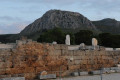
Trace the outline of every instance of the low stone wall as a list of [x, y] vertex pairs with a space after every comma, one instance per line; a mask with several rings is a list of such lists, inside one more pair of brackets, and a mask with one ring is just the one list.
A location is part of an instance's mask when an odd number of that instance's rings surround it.
[[11, 49], [15, 47], [15, 44], [0, 44], [0, 49]]
[[60, 44], [62, 45], [54, 44], [56, 45], [50, 44], [43, 44], [35, 42], [27, 42], [24, 44], [17, 44], [16, 48], [14, 49], [12, 49], [0, 50], [0, 78], [9, 77], [24, 77], [29, 80], [33, 78], [37, 78], [37, 75], [39, 75], [41, 71], [46, 71], [49, 73], [53, 74], [53, 73], [57, 74], [58, 77], [61, 72], [63, 77], [69, 75], [70, 72], [78, 70], [85, 71], [89, 71], [99, 69], [102, 67], [109, 67], [113, 66], [120, 61], [120, 52], [118, 51], [106, 51], [88, 50], [84, 50], [86, 51], [80, 50], [68, 50], [68, 46], [64, 45]]

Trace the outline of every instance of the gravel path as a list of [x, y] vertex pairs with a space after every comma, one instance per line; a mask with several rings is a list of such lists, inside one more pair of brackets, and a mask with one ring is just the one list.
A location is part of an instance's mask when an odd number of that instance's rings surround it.
[[[100, 78], [100, 75], [96, 75], [92, 76], [81, 76], [68, 78], [62, 78], [62, 79], [63, 80], [101, 80], [101, 76]], [[103, 79], [102, 80], [116, 80], [120, 80], [120, 73], [113, 73], [111, 74], [103, 74]], [[61, 80], [61, 79], [56, 79], [57, 80]]]

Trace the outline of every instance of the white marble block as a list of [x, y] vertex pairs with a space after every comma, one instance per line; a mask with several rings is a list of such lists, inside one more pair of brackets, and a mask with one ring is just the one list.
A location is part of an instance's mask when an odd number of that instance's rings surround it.
[[66, 35], [65, 45], [66, 43], [66, 45], [70, 45], [70, 35]]

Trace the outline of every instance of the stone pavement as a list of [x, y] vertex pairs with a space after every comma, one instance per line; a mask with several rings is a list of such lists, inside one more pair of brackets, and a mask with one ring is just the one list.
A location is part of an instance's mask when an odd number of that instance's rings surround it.
[[[91, 76], [84, 76], [72, 77], [59, 79], [53, 79], [56, 80], [101, 80], [101, 76], [100, 78], [100, 75], [95, 75]], [[116, 80], [120, 80], [120, 73], [113, 73], [111, 74], [103, 74], [103, 79], [102, 80]]]

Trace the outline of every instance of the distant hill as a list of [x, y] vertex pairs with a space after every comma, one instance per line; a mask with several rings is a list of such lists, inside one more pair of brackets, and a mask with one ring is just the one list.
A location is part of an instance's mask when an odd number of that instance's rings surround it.
[[92, 21], [92, 22], [96, 27], [98, 29], [103, 32], [106, 32], [114, 34], [120, 34], [120, 21], [118, 21], [114, 19], [107, 18], [99, 21]]
[[80, 30], [91, 30], [95, 33], [106, 32], [117, 34], [120, 34], [120, 21], [114, 20], [116, 19], [111, 19], [109, 18], [98, 21], [91, 21], [81, 14], [76, 12], [65, 11], [59, 10], [51, 10], [47, 11], [41, 18], [39, 18], [32, 23], [27, 26], [18, 34], [14, 34], [0, 35], [0, 42], [14, 42], [22, 36], [28, 36], [26, 37], [30, 38], [34, 40], [37, 40], [39, 38], [40, 34], [49, 29], [53, 29], [54, 27], [58, 27], [62, 29], [65, 32], [71, 32], [75, 33], [79, 31]]
[[77, 30], [84, 29], [93, 30], [97, 30], [95, 26], [93, 25], [91, 21], [79, 13], [75, 12], [66, 11], [56, 10], [50, 10], [48, 11], [40, 18], [36, 20], [25, 28], [25, 29], [20, 32], [20, 34], [25, 35], [29, 35], [29, 34], [41, 31], [45, 29], [51, 29], [55, 27], [59, 27], [63, 29], [70, 29], [74, 31], [75, 29], [75, 31]]

